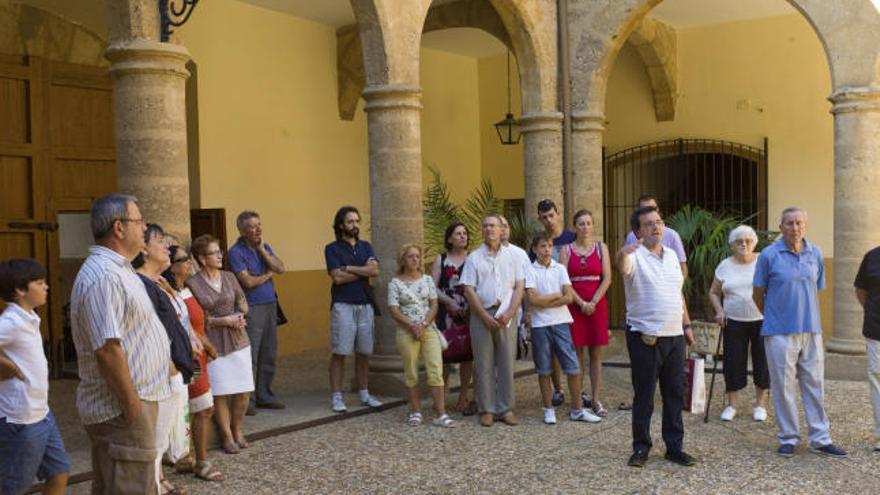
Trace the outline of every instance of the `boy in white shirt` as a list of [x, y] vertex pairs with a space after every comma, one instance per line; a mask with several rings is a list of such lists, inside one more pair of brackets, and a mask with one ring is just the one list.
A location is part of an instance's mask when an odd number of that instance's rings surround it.
[[39, 317], [34, 310], [46, 303], [48, 288], [45, 269], [34, 259], [14, 259], [0, 263], [0, 297], [9, 304], [0, 317], [0, 493], [14, 495], [24, 493], [36, 479], [45, 480], [44, 494], [64, 494], [71, 466], [58, 429], [48, 405], [48, 365], [44, 354]]
[[[567, 376], [569, 388], [572, 397], [580, 397], [581, 377], [579, 365], [570, 332], [570, 324], [573, 320], [567, 306], [572, 300], [572, 287], [566, 268], [552, 259], [553, 247], [553, 239], [545, 232], [541, 232], [534, 239], [531, 247], [537, 258], [526, 274], [525, 285], [528, 297], [531, 320], [531, 339], [533, 343], [533, 358], [538, 376], [544, 409], [544, 422], [551, 425], [556, 423], [555, 410], [552, 405], [553, 390], [551, 385], [552, 357], [556, 357], [563, 371]], [[602, 419], [586, 409], [581, 407], [570, 412], [570, 420], [597, 423]]]

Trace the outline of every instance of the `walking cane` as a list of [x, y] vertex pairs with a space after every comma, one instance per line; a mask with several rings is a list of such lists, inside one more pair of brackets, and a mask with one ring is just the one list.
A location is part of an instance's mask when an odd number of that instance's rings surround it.
[[714, 387], [715, 378], [718, 366], [718, 357], [720, 354], [720, 350], [723, 338], [724, 327], [720, 325], [720, 330], [715, 353], [713, 357], [713, 366], [709, 394], [707, 401], [704, 419], [704, 423], [708, 423], [709, 414]]

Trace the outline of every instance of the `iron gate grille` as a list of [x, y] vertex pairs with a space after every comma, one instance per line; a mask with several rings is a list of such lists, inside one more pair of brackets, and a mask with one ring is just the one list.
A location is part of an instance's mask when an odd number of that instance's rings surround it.
[[[637, 198], [644, 194], [655, 195], [665, 218], [672, 215], [686, 204], [718, 212], [727, 212], [746, 218], [755, 229], [767, 229], [767, 174], [768, 140], [764, 138], [762, 149], [738, 143], [709, 139], [675, 139], [641, 145], [603, 156], [604, 234], [611, 253], [617, 253], [630, 229], [629, 220], [632, 212], [637, 206]], [[625, 313], [622, 280], [615, 270], [615, 277], [609, 295], [611, 327], [623, 328]]]

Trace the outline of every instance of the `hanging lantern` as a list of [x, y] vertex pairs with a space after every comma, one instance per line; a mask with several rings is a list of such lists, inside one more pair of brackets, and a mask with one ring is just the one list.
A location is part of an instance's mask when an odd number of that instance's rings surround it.
[[519, 143], [521, 135], [521, 127], [519, 121], [515, 119], [511, 109], [511, 96], [510, 73], [510, 53], [508, 49], [507, 56], [507, 113], [504, 119], [494, 124], [502, 145], [514, 145]]

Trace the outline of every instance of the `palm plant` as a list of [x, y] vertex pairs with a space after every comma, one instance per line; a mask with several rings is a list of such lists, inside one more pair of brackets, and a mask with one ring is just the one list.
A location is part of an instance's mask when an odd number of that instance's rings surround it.
[[[666, 219], [666, 223], [678, 232], [688, 256], [688, 277], [684, 286], [684, 292], [691, 315], [707, 318], [711, 315], [711, 307], [707, 296], [714, 277], [714, 270], [720, 262], [731, 254], [728, 242], [728, 235], [733, 228], [741, 224], [749, 222], [753, 217], [742, 218], [736, 215], [722, 212], [715, 212], [686, 204], [673, 215]], [[776, 233], [768, 231], [758, 231], [759, 242], [755, 250], [759, 250], [774, 240]]]
[[[428, 169], [432, 176], [431, 183], [427, 186], [423, 200], [424, 227], [427, 258], [444, 251], [445, 231], [448, 225], [458, 222], [464, 223], [471, 235], [471, 247], [475, 247], [475, 239], [479, 238], [483, 216], [490, 214], [502, 214], [504, 209], [504, 201], [496, 196], [491, 181], [484, 178], [461, 206], [452, 200], [448, 187], [439, 170], [429, 165]], [[523, 246], [527, 235], [524, 216], [520, 213], [509, 216], [511, 242]]]

